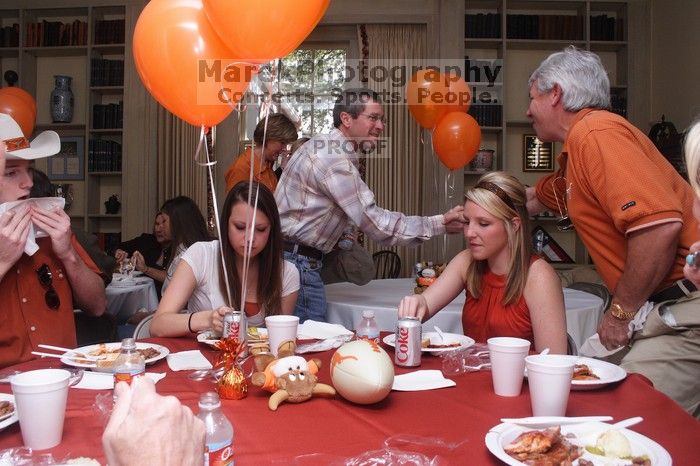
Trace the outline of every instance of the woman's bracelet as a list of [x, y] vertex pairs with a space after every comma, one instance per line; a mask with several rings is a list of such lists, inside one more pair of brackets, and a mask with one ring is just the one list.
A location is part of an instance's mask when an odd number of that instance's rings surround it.
[[195, 313], [196, 312], [193, 312], [189, 314], [188, 323], [188, 329], [190, 333], [194, 333], [196, 332], [192, 329], [191, 324], [192, 318]]

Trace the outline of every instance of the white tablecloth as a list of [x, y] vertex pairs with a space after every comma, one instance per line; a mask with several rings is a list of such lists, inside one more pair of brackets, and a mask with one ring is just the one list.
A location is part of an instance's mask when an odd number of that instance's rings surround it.
[[133, 314], [140, 309], [144, 308], [149, 311], [155, 310], [158, 305], [158, 298], [154, 281], [150, 277], [141, 276], [135, 277], [133, 285], [127, 285], [123, 283], [114, 281], [108, 285], [106, 289], [107, 307], [107, 312], [116, 317], [118, 322], [124, 322]]
[[[354, 329], [362, 319], [361, 314], [363, 310], [373, 310], [381, 331], [394, 331], [397, 319], [397, 308], [400, 301], [404, 296], [412, 294], [415, 283], [414, 279], [396, 279], [374, 280], [363, 287], [349, 283], [337, 283], [326, 286], [326, 295], [328, 304], [327, 313], [328, 322], [341, 324], [349, 329]], [[567, 323], [567, 329], [578, 349], [588, 337], [596, 333], [598, 324], [603, 312], [603, 300], [595, 295], [576, 290], [564, 288]], [[464, 293], [460, 293], [454, 300], [424, 324], [424, 331], [432, 331], [435, 325], [447, 332], [463, 334], [461, 315], [465, 299]]]

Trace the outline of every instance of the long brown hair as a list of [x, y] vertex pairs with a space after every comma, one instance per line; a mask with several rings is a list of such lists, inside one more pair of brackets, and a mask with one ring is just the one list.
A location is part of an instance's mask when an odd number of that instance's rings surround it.
[[[525, 187], [514, 177], [503, 172], [491, 172], [481, 177], [477, 186], [466, 192], [466, 200], [475, 203], [502, 221], [507, 232], [510, 255], [506, 280], [506, 287], [502, 305], [512, 304], [522, 296], [526, 284], [532, 251], [532, 246], [529, 236], [529, 218], [526, 208], [526, 194]], [[481, 281], [487, 267], [487, 260], [472, 260], [467, 269], [466, 287], [468, 291], [475, 299], [479, 299], [481, 294]], [[516, 216], [520, 218], [520, 227], [515, 231], [511, 220]], [[481, 183], [497, 185], [493, 190], [486, 188], [478, 187]], [[500, 197], [500, 193], [505, 196], [505, 200]]]
[[[259, 265], [258, 283], [256, 288], [258, 304], [266, 315], [280, 314], [281, 308], [282, 280], [283, 269], [282, 246], [283, 242], [279, 215], [274, 196], [268, 188], [256, 182], [251, 183], [244, 181], [236, 184], [229, 192], [225, 200], [222, 210], [220, 230], [220, 244], [228, 269], [229, 286], [231, 291], [231, 307], [239, 309], [242, 291], [242, 283], [236, 267], [236, 253], [231, 245], [228, 232], [229, 228], [229, 221], [233, 207], [240, 202], [251, 205], [267, 216], [270, 222], [270, 232], [267, 244], [256, 257]], [[220, 288], [225, 291], [225, 276], [222, 269]], [[256, 192], [259, 196], [255, 207]]]

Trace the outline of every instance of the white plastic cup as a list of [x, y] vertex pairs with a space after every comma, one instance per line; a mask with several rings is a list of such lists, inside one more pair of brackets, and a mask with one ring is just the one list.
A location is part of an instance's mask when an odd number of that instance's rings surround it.
[[498, 396], [514, 397], [520, 394], [524, 377], [525, 359], [529, 352], [530, 344], [528, 340], [512, 337], [495, 337], [487, 340], [489, 351], [494, 391]]
[[533, 355], [525, 358], [532, 411], [534, 416], [565, 416], [570, 390], [573, 371], [575, 363], [574, 359], [566, 356], [558, 355]]
[[63, 429], [70, 376], [70, 372], [60, 369], [42, 369], [21, 373], [12, 377], [11, 385], [15, 400], [24, 445], [34, 450], [42, 450], [54, 447], [61, 442]]
[[296, 341], [299, 318], [298, 316], [286, 315], [274, 315], [265, 318], [265, 322], [268, 333], [268, 338], [270, 346], [270, 350], [274, 356], [278, 356], [279, 345], [287, 340]]

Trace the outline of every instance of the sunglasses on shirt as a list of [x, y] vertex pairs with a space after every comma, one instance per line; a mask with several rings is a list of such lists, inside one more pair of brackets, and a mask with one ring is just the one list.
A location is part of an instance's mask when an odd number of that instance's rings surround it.
[[52, 283], [52, 272], [47, 264], [44, 264], [36, 270], [39, 281], [46, 291], [44, 297], [47, 306], [52, 309], [57, 310], [60, 306], [60, 299]]

